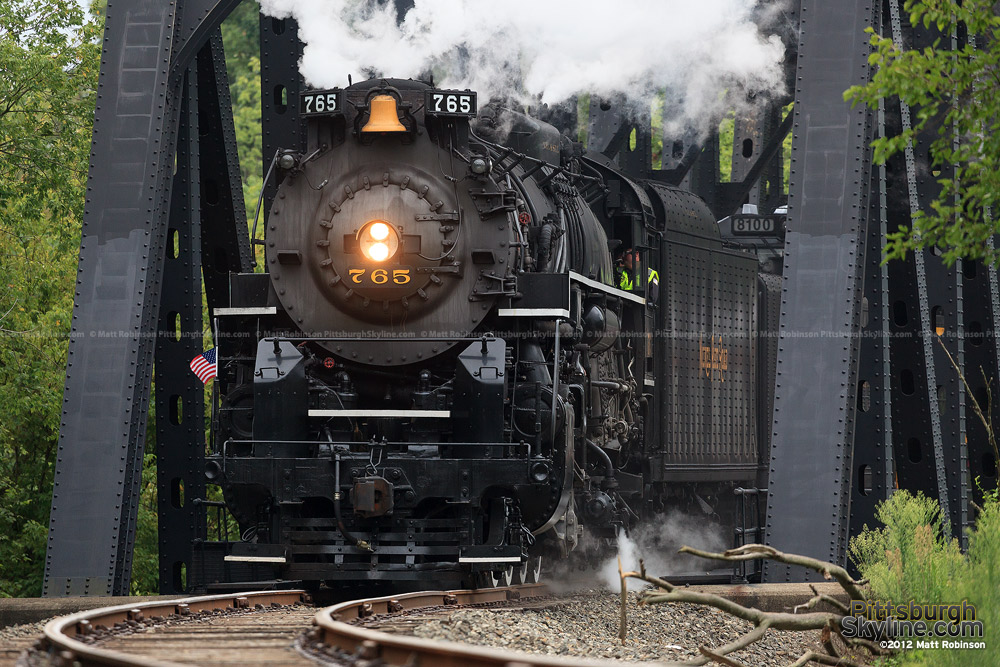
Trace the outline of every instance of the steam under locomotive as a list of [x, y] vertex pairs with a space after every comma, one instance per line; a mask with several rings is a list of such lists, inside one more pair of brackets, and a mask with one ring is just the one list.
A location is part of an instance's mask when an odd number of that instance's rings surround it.
[[754, 248], [725, 239], [705, 204], [692, 193], [659, 182], [628, 179], [604, 155], [589, 153], [548, 124], [500, 106], [478, 106], [475, 92], [440, 90], [419, 81], [374, 79], [342, 89], [306, 92], [299, 101], [307, 138], [305, 149], [282, 151], [271, 166], [280, 183], [264, 225], [265, 273], [232, 274], [230, 307], [216, 310], [219, 380], [207, 479], [220, 487], [243, 538], [221, 547], [220, 559], [194, 559], [200, 581], [292, 580], [310, 583], [350, 581], [488, 586], [536, 579], [543, 559], [562, 558], [576, 548], [584, 531], [606, 540], [670, 506], [729, 516], [736, 486], [757, 486], [767, 439], [775, 343], [758, 332], [775, 328], [778, 277], [762, 270]]

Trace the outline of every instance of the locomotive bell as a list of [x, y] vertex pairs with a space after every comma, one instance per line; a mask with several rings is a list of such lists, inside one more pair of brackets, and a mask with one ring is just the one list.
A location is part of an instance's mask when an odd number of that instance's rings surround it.
[[371, 132], [405, 132], [406, 128], [399, 121], [395, 98], [390, 95], [376, 95], [370, 102], [369, 120], [360, 131], [364, 133]]

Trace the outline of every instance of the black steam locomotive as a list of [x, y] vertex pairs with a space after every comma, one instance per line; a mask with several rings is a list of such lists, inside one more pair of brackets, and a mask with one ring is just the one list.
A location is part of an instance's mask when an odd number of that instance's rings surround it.
[[418, 81], [376, 79], [337, 90], [309, 91], [299, 100], [307, 146], [275, 155], [274, 175], [281, 180], [265, 223], [265, 273], [231, 275], [231, 306], [216, 311], [219, 377], [208, 480], [218, 486], [243, 535], [210, 558], [194, 559], [200, 581], [294, 580], [312, 584], [350, 581], [488, 586], [537, 579], [542, 559], [566, 557], [585, 532], [607, 540], [671, 505], [726, 515], [732, 508], [733, 488], [757, 485], [767, 438], [775, 346], [758, 332], [774, 327], [777, 277], [760, 271], [758, 254], [720, 236], [719, 225], [698, 196], [661, 183], [630, 180], [602, 155], [589, 154], [549, 124], [498, 106], [479, 107], [475, 92], [436, 89]]

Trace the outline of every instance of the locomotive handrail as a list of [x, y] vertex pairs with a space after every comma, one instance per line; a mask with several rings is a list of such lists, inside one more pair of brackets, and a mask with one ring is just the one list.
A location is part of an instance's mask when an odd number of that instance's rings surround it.
[[[530, 443], [524, 441], [510, 442], [420, 442], [398, 441], [377, 442], [378, 447], [397, 445], [420, 446], [457, 446], [461, 447], [470, 446], [503, 446], [530, 447]], [[362, 442], [331, 442], [323, 440], [289, 440], [267, 439], [256, 440], [250, 439], [228, 439], [223, 444], [266, 444], [315, 444], [335, 446], [356, 446], [362, 444], [370, 444], [366, 441]], [[353, 452], [362, 456], [362, 452]]]
[[[310, 440], [242, 440], [228, 439], [222, 443], [221, 455], [222, 461], [222, 474], [226, 474], [226, 461], [230, 458], [237, 458], [227, 453], [228, 445], [248, 444], [251, 448], [250, 457], [256, 456], [254, 450], [257, 444], [296, 445], [328, 445], [332, 447], [346, 447], [368, 443], [350, 442], [334, 442]], [[471, 442], [423, 443], [405, 442], [390, 442], [380, 443], [380, 446], [403, 445], [412, 446], [461, 447], [491, 447], [489, 446], [523, 448], [525, 452], [524, 459], [518, 459], [529, 463], [531, 459], [531, 443], [523, 441], [516, 442], [499, 442], [495, 443]], [[341, 453], [351, 459], [357, 458], [364, 459], [368, 456], [368, 452], [351, 452]]]
[[[245, 440], [228, 439], [222, 443], [221, 455], [223, 460], [223, 472], [225, 472], [225, 459], [236, 457], [227, 453], [228, 445], [250, 445], [253, 449], [259, 444], [292, 445], [328, 445], [332, 447], [347, 447], [368, 443], [352, 442], [334, 442], [311, 440]], [[465, 447], [487, 447], [491, 446], [525, 448], [527, 456], [524, 460], [530, 460], [531, 444], [525, 441], [509, 442], [405, 442], [404, 441], [379, 443], [380, 446], [404, 445], [408, 446]], [[359, 457], [363, 458], [367, 456], [367, 452], [346, 452], [348, 456], [355, 454]], [[255, 455], [251, 451], [251, 456]]]
[[482, 342], [496, 340], [498, 339], [492, 334], [473, 337], [463, 336], [445, 336], [429, 337], [419, 336], [391, 336], [365, 337], [352, 336], [334, 337], [322, 337], [300, 336], [283, 337], [276, 336], [262, 338], [266, 342], [287, 342], [291, 343], [300, 342], [378, 342], [382, 341], [389, 342], [411, 341], [418, 342]]
[[598, 290], [615, 297], [620, 298], [642, 305], [646, 305], [646, 298], [614, 286], [606, 285], [596, 280], [587, 277], [574, 271], [570, 270], [568, 273], [570, 280]]

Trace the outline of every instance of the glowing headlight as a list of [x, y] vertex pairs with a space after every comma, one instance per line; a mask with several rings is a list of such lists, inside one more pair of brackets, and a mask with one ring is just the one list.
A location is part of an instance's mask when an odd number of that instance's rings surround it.
[[361, 252], [365, 258], [375, 262], [382, 262], [390, 258], [397, 252], [399, 245], [399, 237], [395, 229], [385, 221], [376, 220], [368, 223], [358, 231], [358, 241]]
[[373, 243], [368, 249], [368, 254], [370, 258], [376, 261], [384, 261], [389, 255], [389, 248], [383, 243]]

